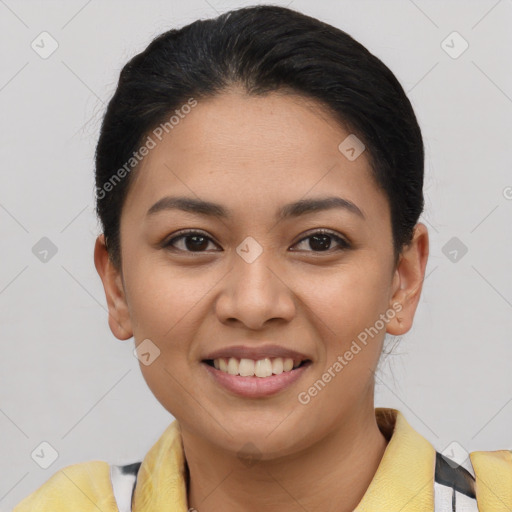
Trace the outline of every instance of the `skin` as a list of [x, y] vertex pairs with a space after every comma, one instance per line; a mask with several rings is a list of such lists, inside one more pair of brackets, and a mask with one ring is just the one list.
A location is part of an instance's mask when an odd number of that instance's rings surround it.
[[[398, 336], [410, 330], [421, 292], [428, 255], [428, 231], [421, 222], [416, 225], [413, 242], [402, 250], [398, 264], [394, 265], [390, 212], [387, 198], [373, 180], [366, 152], [350, 162], [337, 148], [349, 133], [314, 101], [297, 95], [274, 92], [262, 97], [249, 96], [235, 87], [213, 98], [201, 101], [145, 158], [133, 180], [121, 214], [121, 270], [111, 265], [102, 234], [97, 238], [94, 255], [96, 268], [103, 282], [109, 310], [109, 326], [116, 337], [123, 340], [133, 336], [137, 345], [148, 337], [162, 351], [150, 366], [139, 364], [145, 380], [157, 399], [181, 424], [185, 454], [190, 473], [189, 504], [200, 512], [245, 510], [292, 511], [307, 510], [352, 511], [362, 499], [388, 444], [377, 425], [374, 412], [374, 375], [386, 332]], [[200, 359], [211, 350], [239, 344], [257, 345], [266, 341], [304, 352], [313, 362], [301, 378], [285, 390], [266, 398], [248, 399], [228, 393], [211, 379]], [[360, 333], [394, 305], [399, 302], [402, 310], [305, 406], [296, 397], [310, 387], [347, 350]], [[181, 195], [220, 203], [233, 211], [232, 219], [222, 220], [176, 210], [161, 211], [147, 218], [146, 211], [164, 195]], [[277, 222], [274, 215], [282, 205], [301, 199], [334, 195], [348, 199], [358, 206], [365, 218], [343, 209], [329, 209]], [[197, 229], [212, 240], [194, 253], [182, 238], [171, 248], [161, 248], [161, 243], [187, 227]], [[350, 248], [342, 248], [333, 237], [328, 251], [321, 251], [309, 237], [323, 227], [350, 242]], [[248, 264], [235, 250], [248, 235], [254, 238], [264, 251], [254, 262]], [[257, 459], [250, 465], [240, 454]]]

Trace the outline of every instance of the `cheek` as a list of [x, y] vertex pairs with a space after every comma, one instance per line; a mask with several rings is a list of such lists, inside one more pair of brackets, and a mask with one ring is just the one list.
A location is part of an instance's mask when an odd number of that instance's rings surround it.
[[211, 282], [207, 275], [199, 276], [191, 272], [185, 273], [147, 258], [133, 256], [125, 279], [134, 335], [137, 345], [148, 339], [158, 347], [158, 355], [148, 366], [141, 360], [139, 364], [142, 375], [157, 400], [173, 415], [183, 417], [197, 416], [200, 421], [200, 413], [194, 407], [194, 402], [186, 391], [194, 389], [193, 375], [190, 370], [190, 348], [200, 323], [200, 316], [207, 314], [201, 301], [214, 285], [215, 281]]
[[390, 280], [386, 278], [388, 271], [370, 259], [365, 263], [362, 259], [356, 263], [349, 263], [321, 276], [308, 274], [301, 276], [302, 282], [300, 286], [306, 303], [314, 312], [317, 317], [324, 325], [327, 338], [338, 342], [348, 342], [361, 331], [373, 324], [388, 306], [388, 300]]
[[369, 257], [367, 261], [363, 258], [358, 259], [357, 263], [345, 265], [339, 268], [328, 277], [317, 279], [302, 277], [310, 280], [311, 290], [307, 304], [313, 311], [312, 320], [316, 326], [316, 335], [322, 338], [322, 351], [315, 379], [323, 379], [322, 375], [330, 382], [322, 392], [322, 398], [317, 401], [317, 407], [324, 401], [328, 403], [341, 401], [346, 404], [352, 403], [371, 390], [373, 379], [373, 373], [379, 360], [386, 329], [373, 329], [380, 315], [387, 310], [390, 281], [387, 277], [389, 273], [376, 259]]
[[207, 273], [195, 273], [190, 270], [180, 270], [153, 260], [141, 257], [132, 265], [128, 265], [125, 279], [127, 291], [127, 296], [134, 332], [135, 339], [150, 337], [163, 341], [172, 338], [174, 332], [181, 328], [182, 320], [187, 317], [201, 300], [215, 286], [215, 278]]
[[317, 327], [317, 334], [322, 337], [322, 345], [325, 351], [316, 372], [306, 384], [301, 397], [303, 405], [308, 400], [306, 407], [320, 430], [336, 424], [343, 415], [369, 394], [373, 392], [374, 372], [381, 352], [385, 329], [377, 334], [368, 334], [366, 330], [373, 326], [387, 307], [387, 299], [390, 285], [387, 278], [387, 270], [370, 260], [365, 263], [362, 258], [357, 265], [347, 265], [331, 274], [330, 278], [315, 279], [316, 287], [311, 286], [308, 305], [314, 310], [313, 321]]

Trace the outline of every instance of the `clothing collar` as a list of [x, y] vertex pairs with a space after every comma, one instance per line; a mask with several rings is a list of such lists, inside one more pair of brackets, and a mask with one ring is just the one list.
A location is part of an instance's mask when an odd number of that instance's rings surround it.
[[[429, 442], [412, 428], [398, 409], [375, 407], [376, 420], [380, 430], [389, 441], [377, 470], [363, 497], [354, 512], [423, 512], [427, 510], [434, 510], [434, 493], [435, 449]], [[146, 455], [139, 469], [133, 503], [133, 510], [137, 512], [187, 512], [188, 508], [187, 500], [186, 467], [179, 422], [175, 419], [168, 427]]]

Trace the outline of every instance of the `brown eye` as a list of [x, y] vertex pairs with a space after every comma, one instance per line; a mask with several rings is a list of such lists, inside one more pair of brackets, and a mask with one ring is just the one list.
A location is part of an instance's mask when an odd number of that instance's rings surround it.
[[339, 246], [337, 250], [350, 249], [350, 244], [346, 240], [337, 235], [332, 232], [324, 230], [322, 230], [311, 234], [301, 240], [297, 245], [309, 240], [309, 248], [312, 249], [312, 252], [323, 252], [330, 251], [332, 247], [333, 241]]
[[[185, 252], [205, 252], [210, 242], [214, 244], [211, 238], [200, 232], [196, 231], [187, 231], [171, 239], [163, 244], [163, 248], [170, 248]], [[183, 242], [180, 247], [175, 246], [179, 242]]]
[[[210, 243], [216, 246], [212, 239], [203, 233], [198, 231], [186, 231], [172, 238], [163, 244], [163, 247], [183, 252], [195, 253], [206, 252]], [[332, 251], [333, 246], [338, 246], [334, 250], [350, 249], [350, 244], [344, 239], [330, 231], [321, 230], [311, 234], [304, 238], [295, 245], [305, 244], [309, 240], [308, 246], [310, 250], [301, 248], [307, 252], [323, 252]]]

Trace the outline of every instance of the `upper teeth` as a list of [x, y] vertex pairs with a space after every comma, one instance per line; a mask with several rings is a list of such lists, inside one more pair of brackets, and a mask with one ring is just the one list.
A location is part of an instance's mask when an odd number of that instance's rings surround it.
[[245, 358], [240, 359], [232, 357], [230, 358], [218, 358], [213, 360], [214, 367], [219, 370], [234, 375], [246, 376], [267, 377], [273, 374], [280, 374], [284, 371], [290, 371], [300, 365], [301, 360], [294, 360], [291, 358], [266, 358], [258, 360], [254, 360]]

